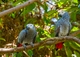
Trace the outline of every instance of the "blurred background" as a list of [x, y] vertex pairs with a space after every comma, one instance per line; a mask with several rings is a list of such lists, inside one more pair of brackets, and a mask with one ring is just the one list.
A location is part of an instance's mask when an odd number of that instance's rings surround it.
[[[39, 42], [45, 39], [49, 38], [54, 37], [54, 24], [52, 27], [51, 23], [51, 19], [54, 18], [58, 19], [58, 10], [62, 10], [61, 9], [69, 12], [71, 18], [70, 19], [71, 25], [72, 23], [72, 28], [70, 34], [70, 35], [80, 38], [80, 0], [40, 0], [40, 2], [38, 3], [35, 2], [29, 5], [24, 8], [20, 9], [19, 11], [15, 11], [12, 13], [6, 15], [0, 18], [0, 48], [9, 48], [13, 47], [14, 48], [16, 44], [17, 40], [17, 38], [21, 30], [25, 28], [26, 24], [30, 23], [34, 24], [37, 30], [37, 34], [38, 34], [36, 38], [36, 42]], [[33, 57], [54, 57], [52, 56], [57, 57], [55, 56], [69, 57], [73, 56], [80, 57], [80, 44], [77, 43], [73, 41], [67, 41], [64, 43], [64, 47], [62, 51], [56, 51], [55, 49], [55, 45], [53, 44], [54, 45], [41, 46], [35, 49], [34, 49], [27, 51], [28, 55], [31, 56], [33, 55]], [[29, 0], [0, 0], [0, 12], [2, 12], [3, 11], [11, 8], [21, 4]], [[12, 54], [7, 54], [3, 57], [9, 56], [7, 57], [14, 57], [10, 55]], [[20, 53], [19, 57], [23, 56], [22, 55], [22, 53]], [[15, 54], [14, 56], [16, 56]]]

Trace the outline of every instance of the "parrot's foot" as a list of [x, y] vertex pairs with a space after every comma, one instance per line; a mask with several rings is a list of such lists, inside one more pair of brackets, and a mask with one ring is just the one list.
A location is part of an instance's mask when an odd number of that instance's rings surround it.
[[34, 45], [31, 41], [30, 45], [33, 47], [34, 47]]
[[27, 46], [25, 44], [24, 43], [23, 46], [26, 51]]
[[34, 45], [32, 45], [30, 46], [34, 47]]

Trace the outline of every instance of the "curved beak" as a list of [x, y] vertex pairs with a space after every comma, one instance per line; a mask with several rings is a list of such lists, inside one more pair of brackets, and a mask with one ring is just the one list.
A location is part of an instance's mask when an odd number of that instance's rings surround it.
[[31, 29], [29, 28], [31, 27], [26, 27], [27, 30]]

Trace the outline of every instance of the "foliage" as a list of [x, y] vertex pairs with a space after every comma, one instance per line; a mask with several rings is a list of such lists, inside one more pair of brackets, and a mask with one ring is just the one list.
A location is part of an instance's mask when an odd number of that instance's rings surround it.
[[[15, 43], [13, 44], [17, 43], [13, 41], [15, 40], [16, 42], [16, 37], [17, 39], [19, 33], [23, 28], [24, 30], [25, 25], [29, 23], [31, 23], [35, 24], [36, 28], [37, 28], [38, 34], [36, 40], [36, 42], [40, 42], [40, 41], [45, 39], [47, 38], [54, 37], [54, 25], [52, 28], [50, 20], [53, 18], [58, 18], [58, 12], [57, 10], [63, 9], [69, 12], [71, 17], [70, 22], [71, 20], [72, 25], [75, 21], [76, 22], [75, 24], [80, 24], [80, 2], [77, 0], [54, 0], [46, 1], [44, 0], [40, 2], [42, 4], [36, 3], [35, 2], [22, 9], [18, 11], [16, 11], [1, 18], [0, 19], [0, 47], [4, 47], [4, 45], [6, 45], [8, 43], [13, 43], [11, 44]], [[74, 55], [75, 53], [76, 57], [79, 57], [80, 55], [80, 45], [74, 42], [69, 41], [64, 43], [64, 48], [60, 52], [55, 50], [55, 46], [54, 45], [46, 46], [42, 46], [38, 48], [31, 50], [30, 49], [27, 53], [30, 55], [33, 55], [33, 57], [43, 57], [52, 56], [52, 57], [59, 56], [71, 57], [73, 53]], [[0, 2], [0, 11], [6, 10], [13, 7], [23, 3], [24, 2], [29, 0], [3, 0], [1, 1]], [[78, 30], [80, 30], [80, 26], [71, 25], [73, 26], [71, 32], [72, 33]], [[78, 36], [77, 34], [76, 37], [80, 38], [79, 34]], [[19, 57], [22, 56], [22, 52], [19, 56]], [[52, 3], [55, 2], [55, 4]], [[62, 52], [62, 56], [61, 54]], [[36, 53], [36, 56], [35, 55]]]

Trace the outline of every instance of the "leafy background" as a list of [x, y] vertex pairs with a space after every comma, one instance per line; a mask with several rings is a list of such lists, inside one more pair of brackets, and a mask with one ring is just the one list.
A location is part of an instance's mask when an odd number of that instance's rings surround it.
[[[79, 30], [80, 30], [80, 1], [78, 0], [48, 0], [50, 1], [45, 0], [41, 0], [40, 3], [37, 3], [35, 2], [24, 8], [7, 15], [2, 17], [1, 19], [0, 17], [0, 47], [4, 47], [8, 48], [13, 47], [15, 46], [18, 35], [21, 30], [24, 29], [26, 24], [31, 23], [35, 24], [36, 29], [37, 27], [38, 34], [36, 40], [36, 42], [40, 42], [42, 40], [52, 37], [54, 37], [54, 26], [51, 26], [51, 19], [54, 18], [58, 18], [58, 14], [57, 10], [63, 9], [69, 12], [71, 17], [70, 20], [70, 21], [72, 24], [72, 28], [71, 33], [73, 33]], [[33, 57], [50, 57], [48, 56], [53, 57], [53, 56], [56, 57], [54, 56], [70, 57], [74, 55], [77, 55], [75, 56], [80, 57], [80, 44], [77, 43], [72, 41], [68, 41], [64, 43], [64, 48], [60, 51], [56, 51], [55, 48], [54, 44], [49, 46], [40, 46], [40, 47], [35, 49], [29, 50], [27, 52], [30, 57], [32, 56]], [[0, 0], [0, 12], [16, 6], [25, 2], [29, 0]], [[6, 54], [2, 56], [6, 57], [17, 57], [15, 56], [18, 55], [18, 57], [25, 56], [22, 53], [22, 52], [18, 54], [14, 53], [13, 56], [11, 55], [13, 54]], [[76, 37], [80, 38], [80, 32], [74, 36], [76, 36]]]

